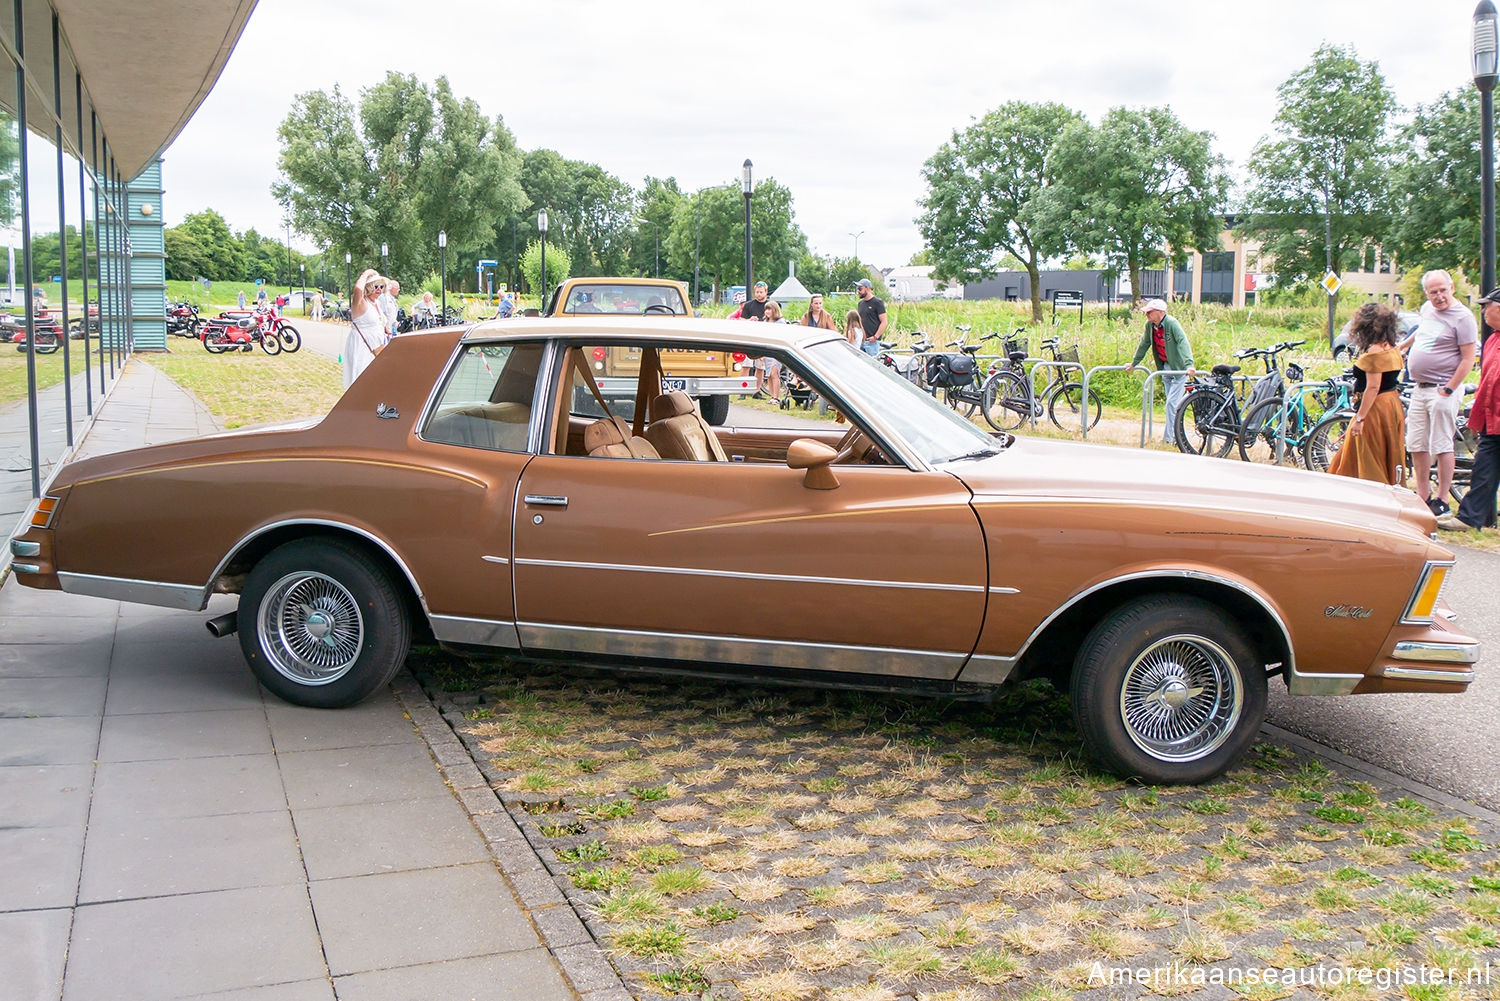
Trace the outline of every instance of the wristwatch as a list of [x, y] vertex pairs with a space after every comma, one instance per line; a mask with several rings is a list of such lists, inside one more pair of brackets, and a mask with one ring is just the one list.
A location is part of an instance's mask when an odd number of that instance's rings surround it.
[[1448, 396], [1454, 395], [1455, 391], [1451, 386], [1445, 385], [1439, 388], [1443, 395]]

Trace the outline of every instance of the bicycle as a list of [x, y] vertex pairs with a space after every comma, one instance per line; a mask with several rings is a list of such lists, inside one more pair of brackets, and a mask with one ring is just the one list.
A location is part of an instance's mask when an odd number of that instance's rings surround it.
[[1316, 385], [1302, 385], [1304, 371], [1296, 363], [1288, 363], [1287, 375], [1294, 387], [1285, 399], [1277, 397], [1255, 404], [1246, 412], [1239, 444], [1240, 457], [1245, 461], [1295, 466], [1308, 464], [1308, 445], [1319, 422], [1329, 413], [1349, 409], [1353, 381], [1350, 375], [1334, 377]]
[[[950, 354], [940, 353], [928, 355], [925, 366], [925, 377], [931, 393], [942, 388], [944, 402], [967, 418], [971, 418], [976, 410], [981, 410], [992, 382], [1004, 374], [995, 363], [986, 373], [981, 371], [976, 356], [985, 341], [999, 339], [999, 333], [982, 336], [980, 344], [968, 345], [964, 342], [971, 325], [956, 325], [960, 335], [956, 340], [948, 342], [948, 346], [959, 348], [959, 352]], [[987, 410], [982, 410], [987, 422], [997, 430], [1007, 430], [994, 422]]]
[[[1081, 383], [1067, 380], [1068, 370], [1073, 367], [1081, 368], [1077, 345], [1060, 351], [1058, 337], [1045, 339], [1040, 346], [1050, 354], [1048, 382], [1038, 392], [1030, 375], [1023, 366], [1027, 355], [1026, 342], [1015, 337], [1026, 329], [1019, 327], [1006, 343], [1007, 364], [989, 384], [991, 391], [986, 397], [985, 409], [991, 425], [1003, 430], [1012, 430], [1028, 417], [1035, 422], [1044, 412], [1059, 430], [1071, 431], [1082, 427], [1083, 388]], [[1091, 430], [1102, 417], [1102, 400], [1092, 387], [1088, 393], [1088, 405], [1092, 415], [1087, 425]]]
[[1248, 399], [1242, 404], [1234, 385], [1234, 376], [1242, 366], [1223, 364], [1213, 366], [1209, 383], [1190, 383], [1175, 416], [1174, 438], [1178, 449], [1185, 453], [1226, 457], [1240, 440], [1248, 411], [1264, 401], [1280, 396], [1284, 384], [1276, 359], [1276, 355], [1306, 343], [1298, 340], [1263, 348], [1246, 348], [1235, 353], [1235, 357], [1243, 361], [1257, 357], [1261, 358], [1266, 368], [1265, 374], [1257, 380]]
[[918, 388], [928, 392], [932, 391], [926, 380], [926, 358], [933, 346], [924, 333], [918, 331], [913, 334], [914, 340], [910, 347], [912, 354], [905, 356], [892, 353], [897, 346], [892, 342], [881, 341], [878, 361], [895, 371]]

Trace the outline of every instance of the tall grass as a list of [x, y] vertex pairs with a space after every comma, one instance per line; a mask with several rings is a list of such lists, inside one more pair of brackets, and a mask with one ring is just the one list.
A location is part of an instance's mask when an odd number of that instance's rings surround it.
[[[992, 332], [1008, 335], [1022, 327], [1033, 357], [1043, 356], [1041, 341], [1056, 335], [1063, 349], [1078, 344], [1081, 361], [1086, 367], [1129, 364], [1144, 332], [1144, 316], [1126, 306], [1085, 305], [1081, 324], [1077, 310], [1059, 311], [1055, 323], [1048, 304], [1041, 324], [1031, 323], [1030, 303], [995, 300], [934, 300], [907, 302], [887, 301], [889, 324], [886, 339], [902, 347], [909, 346], [921, 332], [940, 349], [960, 337], [959, 325], [971, 327], [965, 336], [970, 345]], [[1176, 303], [1171, 313], [1183, 326], [1192, 347], [1196, 366], [1205, 371], [1217, 363], [1237, 364], [1234, 352], [1247, 347], [1263, 347], [1286, 341], [1306, 340], [1305, 344], [1280, 359], [1299, 363], [1310, 378], [1327, 378], [1343, 368], [1332, 360], [1328, 349], [1326, 307], [1295, 306], [1234, 308], [1211, 304]], [[1142, 377], [1106, 371], [1090, 381], [1108, 406], [1140, 408]], [[839, 321], [858, 300], [836, 295], [827, 299], [825, 308]], [[1345, 295], [1336, 313], [1336, 329], [1344, 324], [1364, 300]], [[794, 321], [805, 313], [805, 304], [798, 303], [787, 305], [787, 316]], [[734, 307], [705, 307], [703, 315], [726, 316]], [[983, 354], [999, 353], [998, 340], [986, 343]], [[1260, 374], [1259, 364], [1245, 367], [1247, 374]]]

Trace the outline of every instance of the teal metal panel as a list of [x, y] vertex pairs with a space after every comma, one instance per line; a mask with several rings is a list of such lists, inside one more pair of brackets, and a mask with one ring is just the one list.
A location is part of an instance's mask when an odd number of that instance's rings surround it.
[[[127, 226], [132, 254], [129, 260], [129, 294], [132, 313], [131, 327], [137, 349], [164, 350], [166, 346], [165, 301], [165, 266], [162, 209], [162, 183], [161, 160], [150, 164], [127, 185], [125, 199]], [[125, 262], [118, 261], [104, 274], [106, 286], [117, 277], [124, 279]]]

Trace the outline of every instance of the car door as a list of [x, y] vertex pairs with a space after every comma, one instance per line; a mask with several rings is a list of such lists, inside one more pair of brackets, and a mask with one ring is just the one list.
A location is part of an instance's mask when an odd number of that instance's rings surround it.
[[517, 628], [523, 649], [682, 661], [942, 679], [954, 678], [974, 647], [985, 610], [987, 575], [983, 538], [965, 486], [947, 474], [888, 466], [836, 465], [837, 488], [809, 489], [801, 472], [775, 463], [675, 461], [542, 454], [524, 469], [516, 496], [513, 570]]
[[467, 486], [424, 501], [430, 527], [426, 536], [412, 541], [433, 569], [424, 576], [424, 599], [436, 638], [446, 642], [515, 648], [518, 644], [514, 624], [514, 603], [511, 587], [512, 516], [518, 481], [539, 436], [536, 420], [539, 371], [545, 370], [546, 344], [538, 342], [465, 343], [449, 369], [412, 447], [428, 465], [448, 471]]

